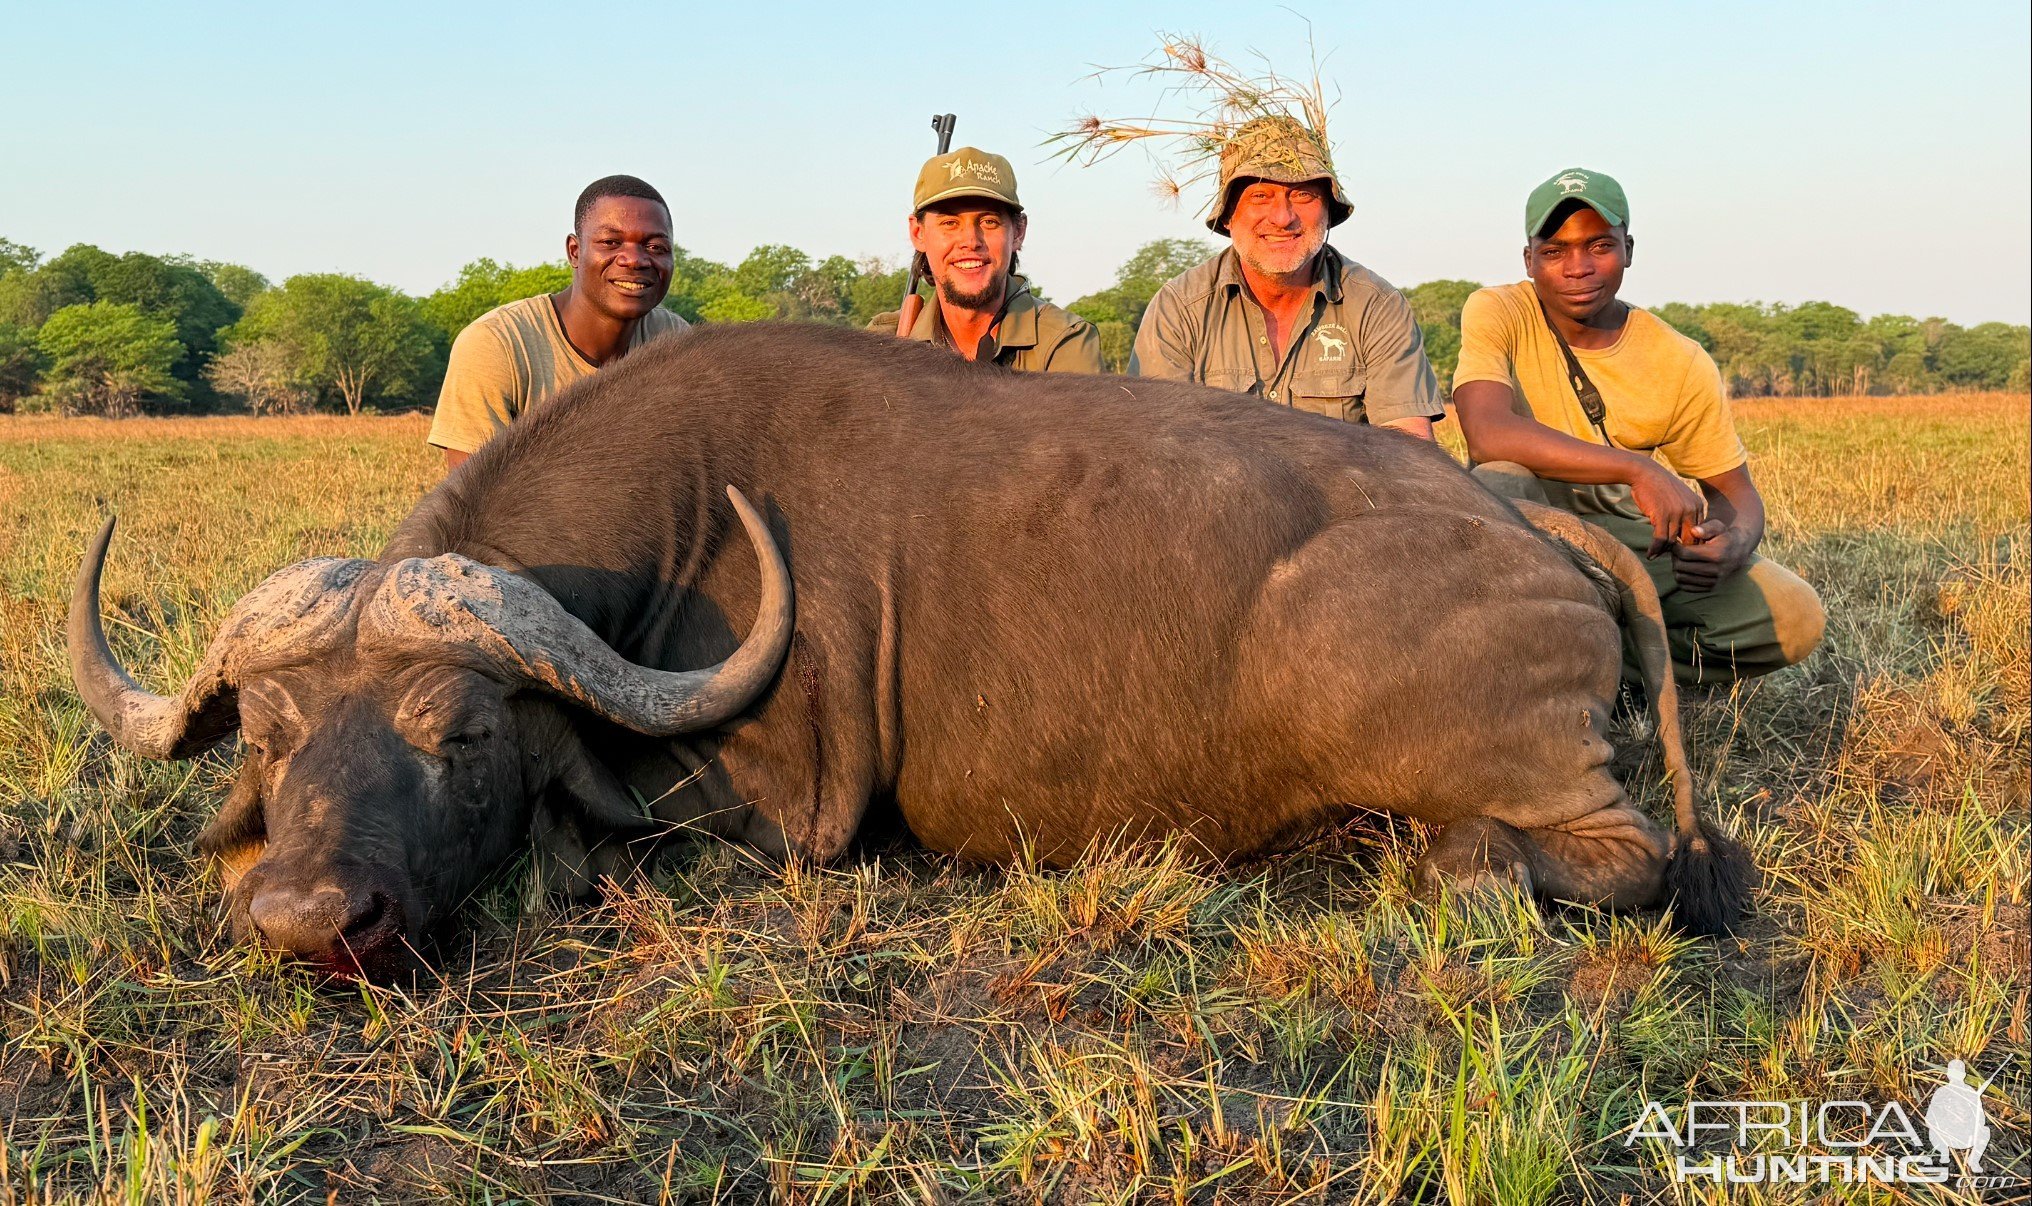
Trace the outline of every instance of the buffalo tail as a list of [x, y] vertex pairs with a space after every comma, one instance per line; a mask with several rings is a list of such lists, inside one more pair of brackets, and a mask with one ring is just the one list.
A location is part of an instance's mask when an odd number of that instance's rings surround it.
[[1675, 842], [1665, 872], [1665, 901], [1684, 930], [1706, 936], [1722, 936], [1731, 933], [1745, 912], [1755, 872], [1748, 850], [1699, 814], [1696, 785], [1686, 752], [1661, 603], [1654, 584], [1637, 555], [1608, 532], [1566, 511], [1525, 501], [1513, 503], [1532, 526], [1590, 560], [1615, 580], [1622, 624], [1632, 644], [1643, 683], [1656, 714], [1656, 735], [1674, 796]]

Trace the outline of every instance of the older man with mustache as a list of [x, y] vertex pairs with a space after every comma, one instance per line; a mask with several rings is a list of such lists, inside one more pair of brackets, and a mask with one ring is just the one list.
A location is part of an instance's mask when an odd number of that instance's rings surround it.
[[1327, 231], [1352, 213], [1320, 135], [1289, 117], [1263, 117], [1245, 124], [1225, 143], [1220, 156], [1218, 193], [1208, 227], [1231, 238], [1232, 247], [1165, 284], [1148, 307], [1137, 332], [1130, 371], [1139, 375], [1187, 379], [1346, 421], [1372, 423], [1431, 440], [1433, 421], [1443, 415], [1439, 392], [1411, 306], [1394, 287], [1327, 244]]

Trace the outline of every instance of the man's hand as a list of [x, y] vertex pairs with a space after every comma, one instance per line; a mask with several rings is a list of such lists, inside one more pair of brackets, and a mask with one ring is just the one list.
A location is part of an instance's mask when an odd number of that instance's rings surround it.
[[1683, 546], [1699, 543], [1703, 538], [1699, 534], [1705, 505], [1701, 498], [1671, 471], [1647, 459], [1642, 459], [1643, 469], [1633, 475], [1630, 483], [1635, 504], [1650, 522], [1655, 537], [1646, 556], [1654, 558], [1676, 544]]
[[1683, 589], [1695, 592], [1711, 591], [1733, 575], [1741, 571], [1748, 562], [1753, 551], [1751, 542], [1720, 519], [1710, 519], [1696, 526], [1694, 542], [1683, 541], [1674, 546], [1673, 561], [1675, 577]]

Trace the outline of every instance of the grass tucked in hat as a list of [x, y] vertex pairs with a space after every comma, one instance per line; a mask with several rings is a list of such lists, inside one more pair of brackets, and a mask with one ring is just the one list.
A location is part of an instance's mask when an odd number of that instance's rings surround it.
[[1342, 222], [1352, 210], [1334, 171], [1327, 127], [1328, 109], [1315, 55], [1312, 59], [1308, 81], [1301, 83], [1278, 74], [1265, 58], [1260, 74], [1249, 75], [1210, 51], [1199, 38], [1161, 35], [1162, 41], [1155, 60], [1134, 66], [1101, 69], [1096, 77], [1125, 72], [1165, 81], [1165, 98], [1184, 97], [1198, 106], [1188, 117], [1105, 118], [1091, 113], [1046, 140], [1058, 157], [1085, 165], [1100, 161], [1130, 144], [1157, 140], [1172, 160], [1166, 165], [1161, 158], [1156, 191], [1172, 203], [1210, 183], [1214, 194], [1207, 219], [1210, 229], [1227, 234], [1225, 219], [1237, 180], [1270, 179], [1284, 184], [1324, 178], [1330, 182], [1332, 224]]

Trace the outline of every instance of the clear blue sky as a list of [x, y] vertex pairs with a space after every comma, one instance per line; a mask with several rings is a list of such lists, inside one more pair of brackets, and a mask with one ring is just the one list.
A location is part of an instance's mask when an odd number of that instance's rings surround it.
[[[956, 110], [961, 140], [1010, 155], [1033, 219], [1027, 269], [1061, 301], [1106, 284], [1120, 260], [1146, 239], [1206, 232], [1152, 195], [1150, 166], [1135, 150], [1096, 170], [1050, 164], [1036, 144], [1083, 110], [1133, 108], [1149, 94], [1085, 79], [1092, 65], [1132, 63], [1155, 50], [1157, 29], [1198, 34], [1232, 58], [1258, 48], [1290, 69], [1304, 56], [1304, 25], [1279, 4], [659, 4], [40, 4], [0, 0], [7, 64], [0, 76], [0, 234], [52, 253], [74, 242], [241, 261], [270, 275], [339, 269], [425, 292], [480, 255], [519, 263], [558, 258], [577, 189], [608, 171], [642, 174], [669, 196], [682, 245], [733, 262], [757, 242], [789, 242], [815, 255], [900, 255], [910, 184], [930, 146], [929, 113]], [[1339, 102], [1330, 127], [1356, 213], [1334, 242], [1399, 285], [1452, 276], [1493, 282], [1518, 276], [1522, 200], [1532, 184], [1567, 165], [1611, 171], [1629, 188], [1639, 252], [1627, 294], [1636, 302], [1829, 299], [1864, 311], [2027, 322], [2032, 261], [2032, 101], [2023, 3], [1338, 3], [1309, 12]]]

